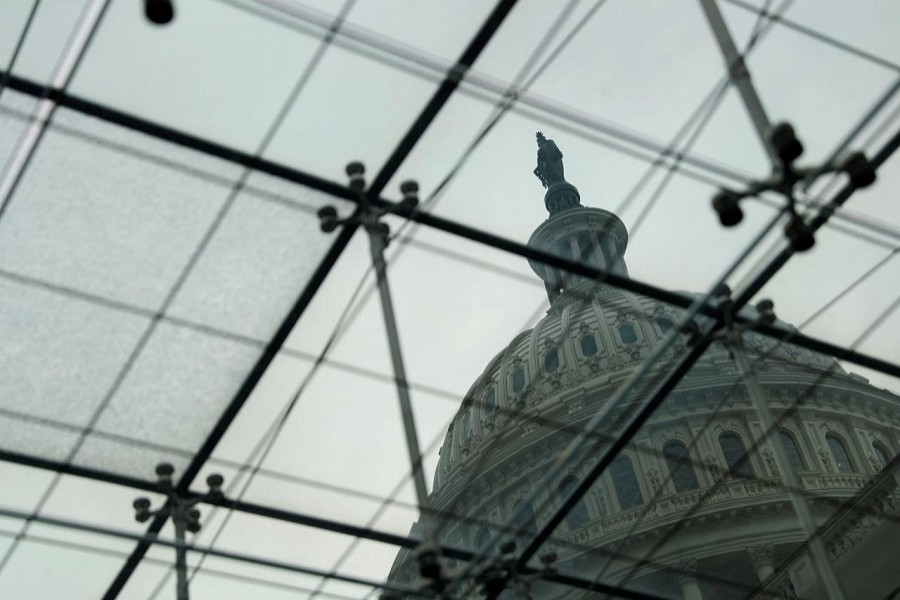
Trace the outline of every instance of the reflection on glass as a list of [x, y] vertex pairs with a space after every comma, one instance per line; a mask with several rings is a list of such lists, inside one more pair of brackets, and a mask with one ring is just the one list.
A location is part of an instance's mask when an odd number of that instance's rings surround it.
[[749, 478], [753, 476], [752, 470], [747, 460], [743, 444], [737, 435], [730, 433], [725, 433], [720, 436], [719, 441], [720, 447], [725, 458], [729, 471], [738, 477], [745, 478]]
[[620, 507], [624, 510], [642, 504], [644, 501], [632, 463], [631, 459], [624, 455], [620, 455], [611, 463], [609, 468], [613, 484]]
[[677, 492], [682, 492], [696, 489], [699, 485], [686, 447], [681, 441], [673, 441], [666, 444], [664, 448], [664, 454], [673, 484]]
[[827, 434], [826, 440], [838, 471], [844, 473], [852, 473], [854, 468], [843, 442], [834, 434]]

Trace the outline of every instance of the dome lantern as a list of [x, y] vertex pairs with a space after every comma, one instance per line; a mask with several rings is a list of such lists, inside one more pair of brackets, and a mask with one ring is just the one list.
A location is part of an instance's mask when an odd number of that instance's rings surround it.
[[[606, 210], [581, 206], [578, 189], [564, 179], [563, 154], [552, 140], [547, 139], [542, 132], [537, 132], [537, 166], [533, 171], [546, 189], [544, 201], [550, 217], [533, 232], [528, 242], [529, 246], [566, 259], [584, 263], [623, 276], [629, 276], [623, 257], [627, 244], [627, 231], [621, 220], [614, 214]], [[592, 280], [565, 272], [537, 261], [529, 259], [530, 268], [544, 281], [550, 302], [554, 304], [567, 291], [595, 284]]]

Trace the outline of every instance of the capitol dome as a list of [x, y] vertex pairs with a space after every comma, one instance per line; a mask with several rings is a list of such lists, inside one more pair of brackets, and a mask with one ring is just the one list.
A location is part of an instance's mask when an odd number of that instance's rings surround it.
[[[885, 564], [896, 536], [897, 486], [893, 476], [874, 477], [897, 451], [900, 428], [900, 398], [841, 368], [834, 358], [749, 331], [742, 332], [742, 350], [752, 365], [752, 376], [778, 427], [768, 436], [728, 342], [714, 342], [569, 513], [542, 548], [553, 552], [557, 571], [670, 598], [826, 598], [815, 563], [806, 550], [807, 538], [782, 479], [775, 453], [786, 457], [839, 578], [852, 578], [865, 597], [883, 598], [897, 582]], [[533, 329], [520, 333], [495, 355], [467, 392], [444, 440], [430, 498], [441, 544], [477, 551], [498, 534], [524, 547], [585, 474], [589, 460], [578, 460], [545, 489], [535, 490], [536, 483], [558, 462], [571, 441], [610, 400], [638, 366], [671, 334], [683, 317], [685, 309], [531, 261], [532, 270], [544, 281], [551, 307]], [[549, 183], [545, 203], [550, 214], [529, 239], [529, 245], [625, 277], [626, 228], [612, 212], [582, 206], [575, 186], [561, 180]], [[605, 421], [607, 425], [588, 445], [587, 457], [610, 444], [632, 408], [646, 396], [691, 344], [690, 335], [681, 333]], [[393, 565], [390, 580], [414, 584], [418, 570], [412, 554], [403, 550]], [[530, 592], [534, 598], [577, 598], [583, 593], [535, 579]], [[751, 320], [761, 315], [749, 306], [741, 313]], [[850, 505], [863, 489], [866, 506]], [[516, 519], [513, 532], [502, 528], [510, 519]], [[445, 559], [448, 572], [462, 565]]]

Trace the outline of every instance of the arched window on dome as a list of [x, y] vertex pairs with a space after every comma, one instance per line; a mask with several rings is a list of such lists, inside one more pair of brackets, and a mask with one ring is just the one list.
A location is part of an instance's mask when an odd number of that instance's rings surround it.
[[554, 348], [546, 352], [544, 356], [544, 364], [546, 372], [552, 374], [559, 370], [560, 364], [560, 359], [558, 349]]
[[635, 329], [633, 325], [629, 323], [625, 323], [627, 324], [620, 325], [618, 329], [621, 340], [626, 344], [632, 344], [637, 341], [637, 337]]
[[833, 434], [827, 434], [826, 440], [838, 471], [844, 473], [853, 473], [854, 467], [847, 452], [846, 448], [841, 440]]
[[[579, 529], [589, 521], [589, 514], [583, 496], [575, 504], [565, 517], [566, 522], [571, 530]], [[574, 476], [570, 475], [564, 478], [559, 484], [558, 489], [561, 501], [568, 497], [569, 493], [574, 489], [577, 484], [577, 480]]]
[[885, 445], [878, 441], [873, 441], [872, 446], [876, 457], [880, 463], [883, 468], [886, 465], [890, 462], [890, 452]]
[[613, 484], [619, 503], [621, 509], [625, 510], [642, 504], [644, 501], [633, 466], [631, 459], [627, 456], [621, 455], [612, 461], [609, 468]]
[[689, 454], [685, 444], [679, 441], [671, 441], [664, 446], [663, 451], [675, 490], [680, 493], [698, 488], [699, 486], [694, 469], [691, 463]]
[[479, 549], [483, 548], [488, 543], [490, 536], [489, 532], [486, 527], [481, 527], [477, 532], [474, 539], [474, 545], [475, 549]]
[[719, 438], [719, 444], [729, 470], [734, 476], [742, 478], [750, 478], [754, 476], [746, 455], [743, 444], [738, 436], [732, 433], [723, 433]]
[[465, 443], [470, 440], [472, 432], [472, 427], [470, 415], [469, 410], [462, 416], [462, 438]]
[[511, 514], [515, 515], [514, 527], [517, 533], [530, 538], [533, 534], [537, 532], [537, 526], [533, 510], [531, 505], [520, 500], [513, 506]]
[[492, 385], [483, 396], [483, 403], [484, 411], [486, 416], [491, 416], [496, 408], [496, 394], [495, 389]]
[[656, 319], [657, 323], [663, 335], [667, 334], [674, 326], [673, 321], [669, 317], [663, 316]]
[[598, 351], [597, 341], [593, 333], [586, 333], [580, 337], [580, 345], [582, 353], [585, 357], [590, 357], [596, 355]]
[[512, 389], [513, 393], [519, 393], [524, 389], [525, 385], [525, 370], [524, 366], [520, 365], [513, 371], [511, 379]]
[[779, 441], [781, 444], [788, 462], [795, 473], [796, 472], [806, 470], [806, 466], [798, 447], [793, 437], [785, 431], [779, 431]]

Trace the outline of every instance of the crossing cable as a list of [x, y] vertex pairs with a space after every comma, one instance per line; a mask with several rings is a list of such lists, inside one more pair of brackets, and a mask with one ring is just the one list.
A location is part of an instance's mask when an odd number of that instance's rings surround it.
[[780, 24], [801, 34], [878, 65], [896, 72], [900, 72], [900, 65], [833, 37], [829, 36], [797, 22], [785, 18], [781, 15], [769, 12], [765, 9], [754, 6], [742, 0], [723, 0], [742, 9], [753, 13], [766, 20]]
[[2, 95], [6, 88], [9, 75], [13, 70], [17, 60], [31, 27], [35, 15], [40, 4], [40, 0], [33, 0], [32, 5], [22, 29], [19, 35], [15, 46], [7, 63], [6, 70], [0, 77], [0, 99]]

